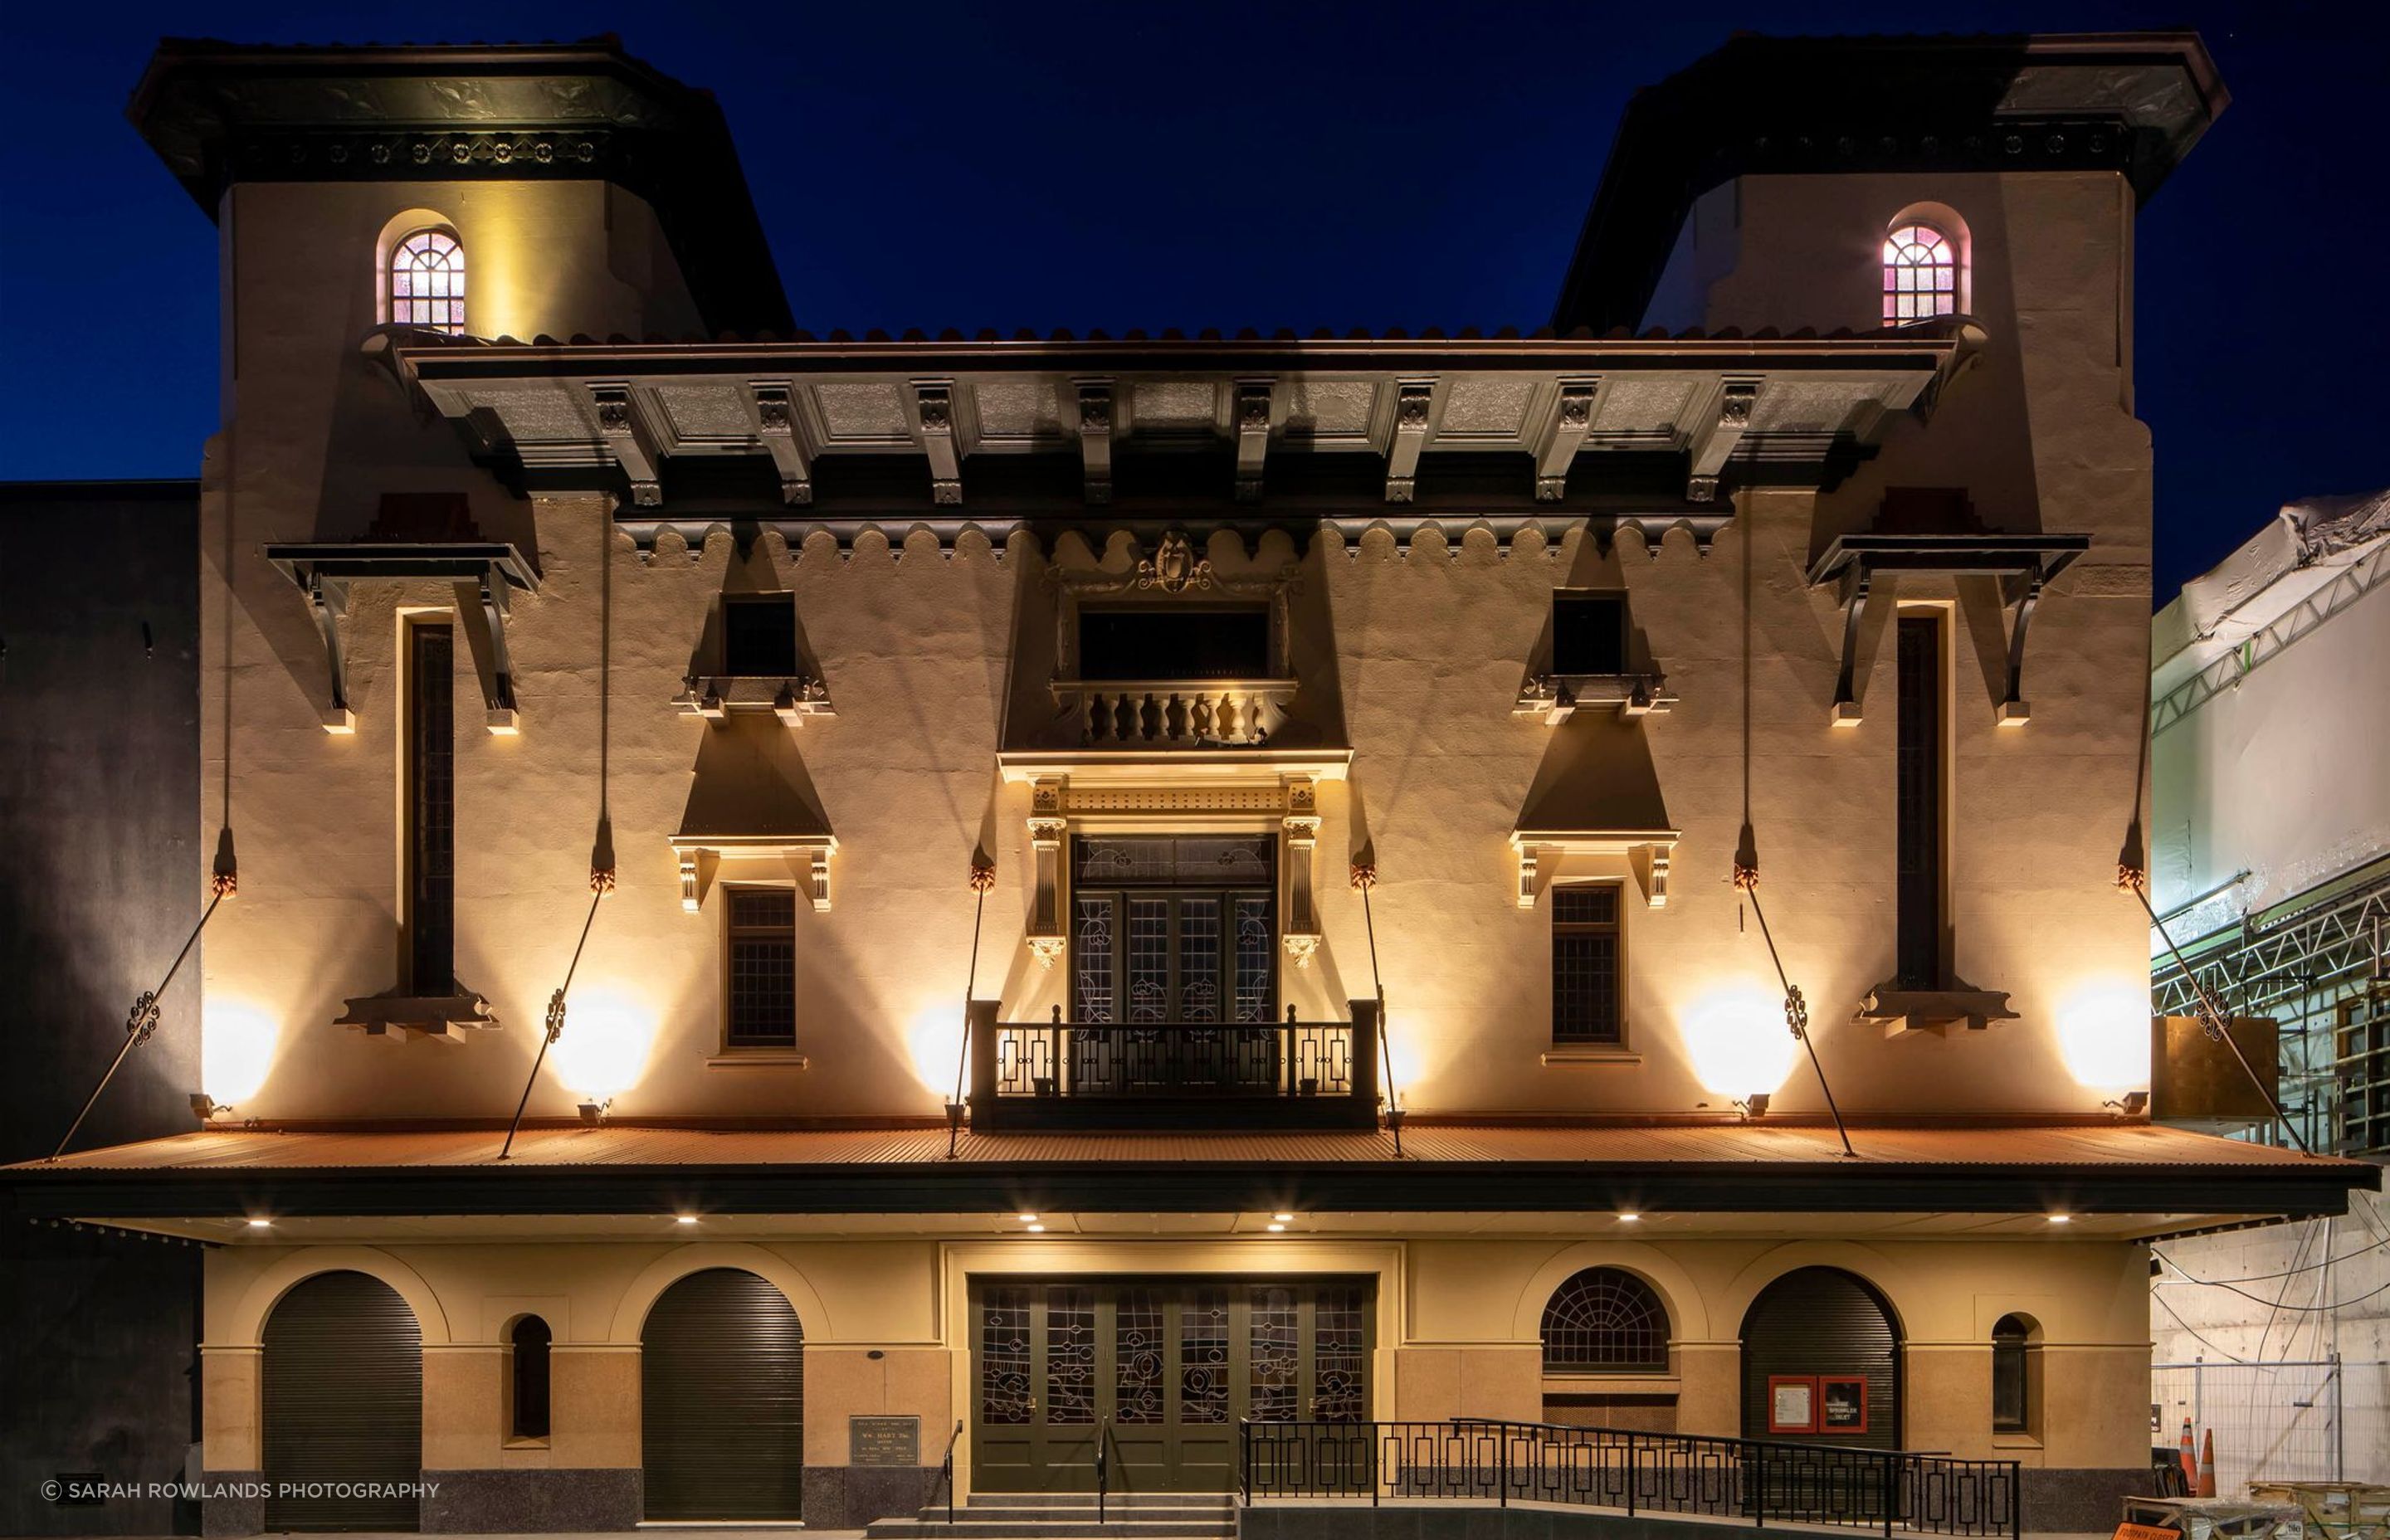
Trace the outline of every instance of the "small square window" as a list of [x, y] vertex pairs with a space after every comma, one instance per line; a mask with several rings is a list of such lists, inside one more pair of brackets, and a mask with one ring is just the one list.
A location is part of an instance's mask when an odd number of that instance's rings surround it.
[[1561, 675], [1617, 675], [1626, 674], [1626, 604], [1625, 595], [1611, 593], [1561, 593], [1554, 595], [1552, 622], [1553, 652], [1551, 673]]
[[1133, 608], [1084, 610], [1079, 616], [1079, 665], [1082, 678], [1093, 680], [1259, 680], [1270, 677], [1270, 621], [1266, 609], [1200, 607], [1171, 604]]
[[793, 678], [798, 673], [795, 615], [791, 597], [786, 594], [726, 599], [724, 606], [724, 674], [736, 677]]
[[727, 890], [729, 904], [726, 969], [727, 999], [726, 1041], [729, 1046], [794, 1046], [795, 892], [787, 888], [735, 887]]
[[1612, 883], [1559, 885], [1552, 888], [1552, 1039], [1556, 1046], [1623, 1046], [1621, 888]]

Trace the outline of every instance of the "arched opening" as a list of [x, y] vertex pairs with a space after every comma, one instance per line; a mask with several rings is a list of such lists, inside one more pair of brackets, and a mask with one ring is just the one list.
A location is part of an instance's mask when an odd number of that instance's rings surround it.
[[1574, 1273], [1556, 1289], [1545, 1308], [1540, 1328], [1544, 1381], [1544, 1420], [1552, 1423], [1673, 1432], [1677, 1425], [1677, 1396], [1666, 1392], [1622, 1390], [1608, 1381], [1629, 1376], [1664, 1376], [1670, 1367], [1671, 1322], [1658, 1292], [1639, 1276], [1615, 1266], [1594, 1266]]
[[657, 1297], [641, 1331], [645, 1517], [650, 1521], [788, 1521], [801, 1518], [803, 1466], [803, 1374], [802, 1325], [787, 1300], [769, 1281], [741, 1268], [711, 1268], [683, 1277]]
[[1957, 314], [1962, 309], [1960, 294], [1964, 263], [1960, 239], [1938, 223], [1906, 215], [1888, 229], [1882, 245], [1882, 324], [1895, 326]]
[[388, 322], [462, 335], [466, 329], [465, 251], [455, 231], [445, 226], [416, 229], [392, 244], [384, 276]]
[[414, 1531], [419, 1527], [419, 1503], [412, 1492], [421, 1480], [422, 1370], [421, 1330], [412, 1310], [393, 1289], [363, 1272], [336, 1271], [315, 1275], [296, 1285], [277, 1302], [263, 1327], [262, 1377], [264, 1528], [269, 1531]]
[[2038, 1323], [2027, 1315], [2013, 1313], [2001, 1316], [1992, 1330], [1992, 1376], [1991, 1422], [1994, 1432], [2032, 1436], [2038, 1434], [2041, 1384]]
[[507, 1423], [510, 1442], [545, 1444], [550, 1436], [550, 1354], [553, 1333], [544, 1319], [533, 1314], [517, 1319], [509, 1330], [506, 1382], [508, 1399]]
[[1870, 1283], [1842, 1269], [1814, 1265], [1786, 1273], [1763, 1290], [1745, 1314], [1741, 1328], [1743, 1436], [1751, 1439], [1807, 1442], [1887, 1450], [1900, 1447], [1902, 1371], [1900, 1326], [1887, 1301]]

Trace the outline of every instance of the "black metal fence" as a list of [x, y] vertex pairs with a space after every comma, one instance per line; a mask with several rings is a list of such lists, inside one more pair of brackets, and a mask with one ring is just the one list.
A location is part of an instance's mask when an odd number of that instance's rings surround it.
[[1952, 1535], [2021, 1535], [2018, 1463], [1827, 1445], [1488, 1420], [1436, 1422], [1247, 1422], [1240, 1429], [1240, 1490], [1244, 1502], [1291, 1497], [1429, 1498], [1532, 1502], [1699, 1515], [1767, 1525], [1770, 1521]]

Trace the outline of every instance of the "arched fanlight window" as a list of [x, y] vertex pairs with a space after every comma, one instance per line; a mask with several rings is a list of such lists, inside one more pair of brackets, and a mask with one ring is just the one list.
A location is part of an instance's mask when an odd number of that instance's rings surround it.
[[510, 1400], [509, 1436], [515, 1439], [546, 1439], [550, 1431], [550, 1365], [551, 1329], [540, 1316], [528, 1315], [515, 1322], [509, 1333]]
[[1882, 243], [1882, 322], [1893, 326], [1957, 313], [1959, 306], [1959, 257], [1954, 242], [1941, 230], [1926, 224], [1911, 223], [1894, 228]]
[[1574, 1274], [1556, 1290], [1544, 1313], [1540, 1330], [1546, 1372], [1665, 1370], [1670, 1327], [1665, 1308], [1654, 1290], [1636, 1275], [1613, 1267], [1593, 1267]]
[[416, 326], [457, 334], [465, 332], [465, 261], [462, 248], [453, 233], [441, 229], [423, 229], [407, 236], [392, 248], [389, 276], [390, 320], [394, 324]]

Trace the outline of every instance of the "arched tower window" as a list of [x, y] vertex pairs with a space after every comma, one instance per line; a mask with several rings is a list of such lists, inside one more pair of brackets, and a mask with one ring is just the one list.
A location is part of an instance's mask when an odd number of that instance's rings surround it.
[[1541, 1330], [1545, 1372], [1614, 1371], [1664, 1371], [1671, 1327], [1665, 1308], [1653, 1288], [1633, 1274], [1615, 1267], [1593, 1267], [1575, 1273], [1556, 1290], [1544, 1313]]
[[1956, 314], [1959, 308], [1959, 253], [1955, 243], [1944, 231], [1931, 225], [1908, 221], [1889, 231], [1882, 243], [1882, 322], [1889, 326]]
[[465, 258], [460, 243], [451, 230], [423, 228], [405, 237], [392, 247], [389, 274], [390, 322], [459, 334], [465, 332]]
[[540, 1316], [528, 1315], [515, 1322], [509, 1333], [510, 1406], [509, 1437], [520, 1440], [545, 1440], [550, 1435], [550, 1365], [551, 1329]]

